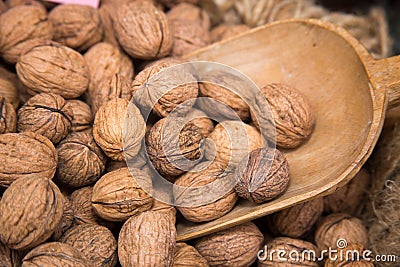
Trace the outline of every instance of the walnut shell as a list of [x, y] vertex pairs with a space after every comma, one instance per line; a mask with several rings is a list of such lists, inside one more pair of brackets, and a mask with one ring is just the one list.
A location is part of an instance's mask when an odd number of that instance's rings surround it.
[[216, 125], [212, 133], [208, 137], [209, 140], [213, 142], [213, 146], [210, 141], [206, 143], [205, 152], [205, 156], [207, 160], [214, 160], [221, 163], [224, 166], [228, 166], [228, 164], [237, 165], [249, 152], [254, 150], [263, 146], [263, 141], [260, 132], [254, 127], [239, 121], [225, 121]]
[[[337, 253], [336, 253], [326, 261], [324, 267], [339, 267], [343, 266], [348, 267], [374, 267], [373, 260], [372, 256], [370, 254], [370, 260], [363, 258], [365, 250], [362, 245], [355, 244], [351, 244], [346, 247], [342, 249], [339, 249]], [[342, 259], [340, 258], [342, 254]]]
[[338, 213], [340, 212], [350, 214], [354, 214], [359, 207], [368, 188], [370, 177], [369, 173], [365, 169], [361, 169], [359, 173], [347, 184], [334, 193], [325, 197], [324, 200], [324, 208], [327, 213]]
[[56, 185], [49, 179], [39, 177], [28, 176], [19, 179], [13, 182], [6, 190], [0, 202], [0, 236], [0, 241], [10, 248], [18, 250], [32, 248], [43, 242], [51, 236], [60, 222], [63, 214], [64, 206], [61, 193]]
[[82, 255], [93, 263], [93, 266], [97, 266], [112, 267], [116, 265], [117, 261], [117, 242], [114, 237], [110, 230], [105, 227], [97, 225], [89, 224], [84, 224], [75, 226], [70, 229], [61, 237], [60, 242], [62, 242], [70, 245], [82, 253]]
[[213, 131], [214, 127], [213, 121], [202, 111], [201, 110], [192, 108], [189, 112], [185, 114], [184, 118], [191, 118], [190, 122], [191, 122], [200, 129], [201, 133], [204, 138], [208, 137], [211, 132]]
[[180, 242], [176, 244], [176, 249], [174, 255], [173, 263], [172, 267], [207, 267], [209, 266], [207, 260], [193, 247], [182, 242]]
[[167, 121], [167, 118], [163, 118], [156, 123], [151, 129], [146, 139], [146, 145], [148, 156], [156, 170], [162, 175], [169, 177], [174, 177], [183, 174], [187, 169], [192, 167], [187, 160], [198, 160], [202, 157], [201, 150], [201, 142], [203, 137], [199, 128], [191, 122], [185, 124], [181, 130], [180, 127], [179, 118]]
[[176, 242], [176, 231], [175, 226], [169, 218], [164, 212], [156, 211], [148, 211], [132, 217], [125, 222], [120, 231], [118, 241], [118, 254], [120, 262], [123, 267], [132, 266], [142, 267], [149, 266], [172, 266]]
[[2, 159], [0, 162], [0, 186], [9, 186], [14, 181], [24, 177], [32, 177], [36, 178], [40, 177], [52, 179], [55, 173], [57, 164], [57, 156], [56, 151], [52, 143], [47, 138], [35, 133], [25, 132], [27, 133], [9, 133], [0, 135], [0, 158]]
[[[265, 86], [260, 89], [269, 105], [269, 109], [274, 118], [276, 129], [276, 140], [277, 146], [284, 148], [295, 148], [301, 144], [311, 135], [315, 122], [315, 118], [312, 110], [306, 98], [292, 86], [285, 84], [273, 83]], [[261, 110], [258, 114], [260, 120], [269, 119], [269, 115], [262, 111], [267, 109], [267, 107], [257, 107], [256, 108]], [[254, 113], [252, 113], [252, 119], [257, 128], [259, 128], [259, 123], [255, 117]], [[258, 95], [255, 97], [263, 97]]]
[[169, 10], [167, 14], [167, 17], [170, 22], [179, 20], [186, 21], [190, 24], [196, 24], [202, 27], [204, 30], [209, 31], [211, 24], [210, 18], [209, 17], [206, 11], [197, 6], [194, 5], [189, 2], [183, 2], [178, 4]]
[[54, 42], [53, 43], [41, 44], [31, 47], [20, 57], [16, 67], [17, 73], [19, 78], [25, 86], [27, 86], [30, 94], [41, 93], [55, 93], [60, 95], [67, 99], [76, 98], [80, 96], [87, 89], [89, 81], [89, 72], [84, 59], [82, 55], [70, 48]]
[[[221, 193], [222, 188], [227, 188], [224, 184], [217, 186], [213, 186], [209, 187], [209, 195], [213, 195], [217, 199], [207, 204], [197, 205], [199, 199], [205, 199], [202, 194], [195, 191], [196, 187], [201, 187], [219, 180], [221, 181], [226, 180], [227, 183], [232, 180], [227, 178], [228, 173], [224, 173], [225, 170], [218, 164], [210, 164], [210, 162], [202, 162], [189, 172], [186, 173], [177, 179], [174, 184], [183, 187], [183, 189], [174, 189], [175, 204], [177, 204], [177, 208], [187, 220], [195, 222], [201, 222], [213, 220], [221, 217], [232, 210], [238, 199], [238, 196], [232, 188], [221, 197], [217, 198]], [[217, 192], [213, 192], [212, 190], [217, 190]]]
[[[154, 62], [148, 66], [136, 76], [132, 84], [133, 96], [134, 100], [140, 105], [144, 107], [152, 108], [155, 113], [162, 117], [166, 117], [172, 111], [180, 105], [185, 102], [184, 109], [181, 113], [183, 113], [190, 109], [194, 102], [188, 100], [194, 100], [198, 95], [198, 85], [195, 78], [190, 71], [187, 66], [183, 66], [177, 67], [178, 64], [186, 63], [180, 59], [170, 58], [166, 58]], [[177, 84], [184, 84], [167, 91], [170, 87], [175, 86]], [[172, 72], [165, 69], [175, 67]], [[162, 75], [154, 76], [162, 71], [165, 71]]]
[[0, 16], [0, 51], [4, 59], [11, 64], [15, 64], [18, 60], [21, 54], [25, 42], [34, 39], [45, 39], [52, 40], [52, 28], [51, 24], [47, 19], [46, 9], [36, 6], [29, 6], [23, 5], [14, 7], [8, 10]]
[[327, 216], [318, 224], [317, 229], [315, 233], [315, 241], [317, 245], [321, 250], [331, 248], [337, 248], [337, 244], [341, 238], [345, 240], [347, 244], [358, 244], [366, 246], [368, 241], [366, 229], [361, 220], [357, 218], [346, 214], [340, 213], [335, 213]]
[[24, 254], [19, 251], [10, 249], [6, 246], [0, 242], [0, 266], [5, 267], [14, 267], [21, 266], [22, 254]]
[[24, 5], [31, 6], [36, 6], [43, 9], [43, 10], [47, 10], [46, 9], [44, 1], [30, 0], [5, 0], [6, 4], [7, 4], [8, 8], [12, 8], [18, 6]]
[[4, 97], [0, 95], [0, 134], [9, 133], [15, 132], [17, 127], [17, 115], [13, 107]]
[[134, 58], [145, 59], [154, 59], [163, 57], [168, 55], [172, 48], [173, 41], [172, 32], [170, 28], [166, 14], [149, 1], [133, 1], [118, 8], [116, 20], [114, 22], [114, 27], [118, 41], [125, 51]]
[[169, 8], [171, 8], [175, 6], [180, 4], [181, 3], [189, 3], [194, 5], [199, 3], [200, 0], [158, 0], [158, 2], [164, 5]]
[[85, 267], [92, 266], [82, 254], [82, 253], [73, 247], [67, 244], [58, 242], [49, 242], [51, 243], [46, 243], [39, 246], [30, 251], [23, 259], [21, 267], [49, 266], [64, 266]]
[[123, 161], [126, 157], [128, 159], [132, 158], [138, 154], [141, 147], [141, 142], [145, 134], [145, 123], [139, 109], [132, 103], [125, 99], [117, 98], [104, 103], [97, 112], [95, 117], [93, 129], [93, 135], [96, 142], [102, 149], [108, 157], [109, 157], [113, 160]]
[[59, 5], [52, 9], [48, 16], [49, 21], [52, 23], [53, 29], [53, 40], [79, 51], [84, 51], [86, 50], [101, 40], [103, 35], [103, 28], [98, 10], [91, 6], [80, 5], [76, 4], [66, 4], [62, 5]]
[[156, 199], [154, 199], [153, 204], [150, 210], [150, 211], [159, 212], [163, 212], [168, 217], [171, 219], [173, 225], [175, 225], [176, 221], [176, 209], [172, 206]]
[[[111, 221], [124, 221], [142, 212], [149, 210], [152, 207], [153, 199], [146, 190], [151, 189], [151, 177], [144, 172], [137, 169], [121, 168], [108, 173], [101, 177], [100, 181], [97, 181], [93, 188], [92, 203], [94, 209], [98, 215], [104, 219]], [[145, 190], [140, 186], [144, 183], [148, 184]], [[137, 179], [141, 180], [140, 185], [137, 181]]]
[[235, 172], [236, 180], [238, 181], [234, 188], [239, 196], [255, 203], [262, 203], [275, 198], [282, 194], [288, 186], [290, 177], [289, 176], [289, 165], [286, 158], [283, 153], [276, 149], [266, 148], [260, 148], [250, 152], [249, 156], [244, 157], [237, 167]]
[[80, 100], [74, 100], [76, 99], [72, 100], [68, 100], [67, 102], [72, 108], [73, 113], [72, 126], [71, 131], [73, 132], [77, 132], [84, 131], [91, 128], [94, 118], [94, 117], [90, 108], [86, 103]]
[[63, 195], [63, 199], [64, 207], [62, 219], [54, 232], [52, 236], [54, 240], [59, 240], [62, 235], [71, 227], [74, 219], [74, 213], [73, 208], [71, 202], [68, 197], [67, 197]]
[[323, 212], [323, 198], [319, 197], [310, 201], [304, 202], [302, 203], [283, 210], [272, 215], [269, 221], [271, 227], [268, 228], [281, 235], [290, 237], [294, 238], [298, 238], [302, 237], [309, 232], [321, 216]]
[[219, 266], [223, 267], [240, 266], [249, 266], [256, 260], [258, 252], [264, 239], [262, 234], [254, 223], [248, 222], [249, 223], [242, 224], [201, 238], [195, 242], [195, 247], [199, 252], [208, 262], [210, 266]]
[[0, 67], [0, 95], [4, 97], [13, 107], [16, 111], [17, 109], [20, 101], [19, 97], [19, 93], [16, 87], [17, 80], [17, 76], [13, 73], [9, 72], [6, 70]]
[[210, 34], [211, 42], [217, 42], [230, 38], [247, 31], [251, 29], [250, 27], [244, 24], [232, 25], [222, 24], [212, 29]]
[[[312, 257], [312, 255], [305, 254], [304, 259], [302, 256], [302, 251], [314, 252], [319, 253], [317, 248], [314, 244], [302, 240], [284, 237], [278, 237], [267, 243], [263, 250], [263, 254], [261, 254], [258, 263], [257, 267], [286, 267], [291, 266], [318, 267], [317, 259]], [[292, 259], [298, 255], [300, 256], [298, 258]], [[275, 253], [271, 252], [275, 250]]]
[[17, 127], [19, 132], [24, 132], [26, 131], [38, 133], [46, 137], [55, 144], [59, 143], [63, 139], [67, 136], [72, 126], [73, 112], [72, 108], [64, 98], [58, 95], [54, 94], [41, 93], [29, 99], [18, 111], [18, 120]]

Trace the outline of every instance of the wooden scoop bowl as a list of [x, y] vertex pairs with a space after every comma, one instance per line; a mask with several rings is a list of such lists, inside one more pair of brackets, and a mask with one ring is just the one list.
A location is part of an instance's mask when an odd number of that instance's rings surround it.
[[332, 24], [313, 19], [294, 19], [274, 23], [257, 28], [231, 39], [214, 44], [185, 57], [193, 61], [211, 61], [225, 64], [235, 68], [247, 75], [259, 86], [274, 82], [284, 82], [296, 87], [306, 96], [315, 112], [316, 120], [316, 127], [309, 141], [295, 150], [284, 151], [289, 161], [291, 180], [288, 190], [280, 197], [270, 202], [258, 205], [242, 200], [231, 212], [219, 219], [201, 224], [178, 220], [177, 228], [179, 241], [183, 241], [202, 236], [246, 222], [314, 198], [332, 193], [352, 179], [370, 155], [381, 132], [387, 107], [398, 105], [400, 97], [400, 90], [396, 90], [400, 83], [400, 56], [379, 60], [375, 60], [361, 44], [345, 30]]

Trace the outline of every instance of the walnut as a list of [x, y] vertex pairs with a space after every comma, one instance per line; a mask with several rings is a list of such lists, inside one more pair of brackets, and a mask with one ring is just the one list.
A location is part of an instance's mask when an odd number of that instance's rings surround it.
[[[149, 210], [152, 206], [153, 200], [150, 195], [151, 191], [146, 191], [151, 189], [151, 177], [141, 170], [137, 169], [121, 168], [108, 173], [101, 177], [101, 180], [97, 181], [93, 188], [92, 203], [94, 209], [99, 216], [110, 221], [124, 221], [142, 212]], [[146, 188], [142, 188], [144, 183], [146, 183]]]
[[263, 95], [256, 95], [256, 99], [264, 96], [270, 107], [264, 107], [258, 106], [256, 107], [259, 111], [256, 118], [252, 111], [252, 119], [257, 128], [259, 128], [259, 123], [257, 119], [268, 120], [270, 115], [264, 111], [269, 109], [274, 118], [276, 129], [276, 138], [277, 146], [284, 148], [295, 148], [304, 142], [310, 135], [313, 129], [315, 122], [315, 118], [312, 110], [306, 98], [292, 86], [284, 84], [273, 83], [265, 86], [260, 89]]
[[35, 133], [27, 132], [25, 133], [9, 133], [0, 135], [0, 186], [9, 186], [14, 181], [24, 177], [32, 177], [36, 178], [40, 177], [52, 179], [55, 173], [57, 164], [57, 155], [53, 144], [47, 138]]
[[[155, 113], [162, 117], [166, 117], [172, 111], [180, 105], [185, 102], [183, 113], [188, 110], [194, 105], [194, 100], [198, 95], [198, 86], [196, 78], [192, 75], [191, 71], [187, 65], [176, 66], [179, 64], [184, 64], [185, 62], [179, 59], [171, 58], [166, 58], [156, 61], [148, 66], [136, 76], [132, 84], [133, 96], [134, 100], [140, 105], [144, 107], [152, 108]], [[174, 67], [172, 71], [167, 69]], [[181, 83], [183, 85], [174, 86]], [[158, 74], [162, 71], [165, 71], [161, 74]]]
[[210, 34], [211, 38], [211, 42], [218, 42], [222, 40], [228, 39], [242, 33], [250, 30], [251, 28], [245, 24], [233, 25], [222, 24], [212, 29]]
[[215, 161], [219, 162], [225, 166], [231, 165], [237, 165], [249, 152], [254, 150], [263, 146], [263, 141], [261, 135], [256, 128], [239, 121], [225, 121], [216, 125], [213, 131], [207, 138], [214, 143], [206, 142], [205, 153], [206, 160], [214, 160], [214, 154], [215, 156]]
[[17, 116], [15, 111], [13, 107], [4, 97], [0, 95], [0, 134], [9, 133], [15, 132], [17, 127]]
[[59, 239], [64, 233], [67, 230], [71, 227], [74, 219], [74, 213], [73, 208], [71, 202], [67, 196], [62, 195], [63, 197], [64, 209], [62, 218], [59, 224], [54, 232], [52, 236], [54, 240], [59, 240]]
[[258, 252], [264, 239], [262, 234], [254, 223], [249, 222], [244, 224], [233, 227], [201, 238], [195, 242], [195, 247], [199, 252], [208, 262], [210, 266], [219, 266], [223, 267], [240, 266], [249, 266], [256, 260]]
[[93, 7], [89, 6], [74, 4], [66, 4], [64, 5], [59, 5], [52, 9], [48, 16], [49, 21], [52, 23], [54, 36], [53, 35], [53, 40], [79, 51], [84, 51], [100, 41], [101, 41], [103, 34], [103, 28], [98, 10]]
[[324, 208], [327, 213], [338, 213], [340, 212], [350, 214], [354, 214], [359, 207], [368, 188], [370, 177], [369, 173], [365, 169], [361, 169], [359, 173], [347, 184], [334, 193], [324, 198]]
[[200, 0], [158, 0], [158, 2], [164, 5], [169, 8], [171, 8], [181, 3], [189, 3], [195, 5], [193, 4], [198, 4]]
[[145, 123], [139, 109], [132, 103], [125, 99], [117, 98], [118, 99], [110, 100], [102, 105], [96, 114], [93, 129], [93, 135], [96, 142], [102, 149], [108, 157], [109, 157], [113, 160], [123, 161], [125, 158], [130, 159], [137, 155], [141, 147], [141, 142], [145, 134]]
[[172, 206], [161, 201], [154, 199], [153, 204], [150, 210], [151, 211], [158, 212], [162, 212], [168, 217], [171, 219], [173, 225], [175, 225], [176, 221], [176, 209]]
[[15, 110], [18, 108], [20, 100], [19, 99], [19, 95], [18, 91], [16, 87], [17, 78], [15, 74], [8, 71], [0, 67], [0, 95], [4, 97], [7, 101], [11, 103]]
[[89, 80], [89, 72], [84, 59], [82, 55], [72, 49], [57, 43], [40, 44], [33, 46], [26, 50], [24, 54], [20, 57], [16, 67], [18, 76], [24, 85], [29, 88], [29, 92], [33, 94], [38, 93], [55, 93], [60, 95], [67, 99], [76, 98], [83, 94], [88, 86]]
[[0, 236], [0, 241], [11, 249], [19, 249], [17, 250], [32, 248], [43, 242], [52, 235], [62, 218], [64, 206], [61, 193], [58, 188], [51, 180], [37, 176], [27, 176], [14, 181], [6, 190], [0, 202]]
[[85, 258], [90, 260], [93, 264], [93, 266], [97, 266], [112, 267], [116, 265], [117, 261], [117, 243], [111, 231], [105, 227], [97, 225], [89, 224], [84, 224], [75, 226], [70, 229], [61, 237], [60, 242], [68, 244], [80, 251]]
[[213, 131], [214, 127], [214, 125], [212, 121], [203, 111], [196, 109], [192, 108], [189, 112], [184, 115], [184, 118], [186, 118], [190, 119], [190, 123], [191, 122], [200, 129], [201, 133], [204, 138], [208, 137], [211, 132]]
[[92, 134], [85, 132], [78, 132], [76, 133], [72, 133], [57, 146], [58, 161], [57, 180], [63, 184], [73, 187], [82, 187], [96, 182], [100, 177], [104, 171], [107, 158], [102, 152], [102, 151], [93, 138]]
[[67, 102], [72, 108], [73, 113], [72, 126], [71, 131], [73, 132], [77, 132], [84, 131], [91, 128], [93, 121], [94, 117], [89, 106], [84, 102], [80, 100], [74, 100], [76, 99], [72, 100], [68, 100]]
[[167, 14], [167, 17], [169, 21], [175, 21], [179, 20], [186, 21], [190, 24], [196, 24], [202, 27], [204, 30], [209, 31], [210, 27], [211, 24], [210, 19], [206, 11], [188, 2], [183, 2], [178, 4], [169, 10]]
[[[258, 267], [284, 267], [291, 266], [318, 267], [317, 256], [318, 258], [318, 251], [317, 247], [313, 244], [302, 240], [284, 237], [278, 237], [267, 243], [258, 261]], [[303, 251], [307, 251], [311, 253], [309, 254], [303, 253]], [[311, 254], [315, 252], [314, 256]], [[299, 256], [297, 259], [297, 254]]]
[[176, 230], [172, 220], [163, 212], [157, 211], [148, 211], [132, 217], [125, 222], [120, 231], [118, 241], [118, 254], [120, 262], [122, 266], [136, 266], [140, 267], [149, 266], [172, 266], [176, 242]]
[[239, 164], [235, 171], [236, 180], [238, 181], [234, 188], [239, 196], [255, 203], [262, 203], [275, 198], [282, 194], [288, 186], [290, 177], [289, 176], [289, 165], [286, 158], [283, 153], [276, 149], [266, 148], [259, 148], [250, 152], [249, 156], [245, 156]]
[[362, 258], [364, 257], [368, 257], [365, 253], [364, 255], [365, 250], [362, 245], [355, 244], [351, 244], [346, 247], [342, 249], [339, 249], [337, 253], [333, 254], [332, 257], [328, 258], [325, 263], [324, 267], [339, 267], [343, 266], [350, 267], [374, 267], [372, 259], [372, 255], [369, 255], [370, 259]]
[[[193, 169], [188, 172], [177, 179], [174, 184], [183, 188], [174, 188], [174, 197], [177, 208], [187, 220], [195, 222], [200, 222], [213, 220], [221, 217], [231, 211], [238, 199], [238, 197], [232, 187], [234, 183], [233, 179], [228, 179], [231, 177], [229, 172], [225, 172], [224, 168], [218, 164], [210, 164], [210, 162], [202, 162]], [[203, 204], [205, 201], [203, 192], [196, 190], [199, 187], [204, 186], [211, 183], [214, 185], [207, 187], [202, 191], [207, 190], [207, 194], [213, 198], [209, 199], [207, 204]]]
[[114, 22], [114, 26], [117, 38], [120, 44], [126, 52], [134, 58], [145, 59], [154, 59], [163, 57], [168, 55], [172, 47], [173, 41], [172, 32], [168, 23], [166, 14], [149, 1], [133, 1], [118, 8], [116, 20]]
[[172, 267], [207, 267], [209, 266], [207, 260], [202, 256], [200, 254], [195, 248], [182, 242], [180, 242], [176, 244], [176, 249], [174, 255], [173, 263]]
[[23, 255], [22, 256], [23, 252], [21, 251], [13, 250], [7, 247], [3, 244], [0, 241], [0, 266], [5, 267], [14, 267], [21, 266], [21, 263]]
[[366, 229], [361, 220], [346, 214], [340, 213], [335, 213], [329, 215], [322, 220], [318, 225], [315, 234], [315, 241], [317, 245], [321, 250], [331, 248], [337, 248], [337, 244], [341, 239], [345, 240], [347, 244], [358, 244], [366, 246], [368, 241]]
[[38, 133], [46, 137], [55, 144], [59, 143], [63, 139], [67, 136], [72, 126], [73, 112], [72, 108], [63, 97], [53, 94], [41, 93], [29, 99], [18, 111], [18, 120], [17, 127], [20, 132], [26, 131]]
[[31, 6], [23, 5], [14, 7], [8, 10], [0, 16], [0, 51], [4, 59], [11, 64], [15, 64], [21, 55], [23, 44], [29, 40], [36, 39], [45, 39], [52, 40], [52, 28], [51, 24], [47, 19], [46, 10], [37, 6]]
[[319, 197], [310, 201], [304, 202], [302, 203], [283, 210], [272, 215], [269, 221], [270, 225], [269, 229], [280, 235], [286, 236], [294, 238], [298, 238], [302, 237], [308, 233], [321, 216], [323, 212], [323, 198]]
[[191, 122], [185, 123], [182, 129], [181, 126], [182, 119], [177, 118], [170, 120], [166, 118], [163, 118], [156, 123], [151, 129], [146, 139], [146, 145], [148, 156], [156, 170], [162, 175], [173, 180], [175, 179], [171, 178], [180, 175], [193, 166], [192, 161], [198, 160], [202, 157], [201, 150], [201, 142], [203, 137], [199, 128]]
[[51, 243], [46, 243], [39, 246], [30, 251], [23, 259], [22, 263], [22, 267], [45, 266], [66, 266], [85, 267], [92, 266], [82, 254], [82, 253], [73, 247], [67, 244], [58, 242], [49, 242]]

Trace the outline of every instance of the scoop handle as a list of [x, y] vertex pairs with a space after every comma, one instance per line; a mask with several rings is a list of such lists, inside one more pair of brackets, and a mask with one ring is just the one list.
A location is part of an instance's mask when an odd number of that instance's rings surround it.
[[374, 84], [378, 90], [386, 90], [387, 97], [388, 101], [388, 109], [391, 109], [395, 107], [400, 106], [400, 55], [391, 57], [377, 60], [372, 60], [368, 67], [371, 74], [371, 79]]

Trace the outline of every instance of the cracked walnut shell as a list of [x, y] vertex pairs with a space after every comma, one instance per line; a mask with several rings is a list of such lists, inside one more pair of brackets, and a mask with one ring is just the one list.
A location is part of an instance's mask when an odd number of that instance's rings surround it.
[[0, 134], [9, 133], [15, 132], [17, 127], [17, 115], [13, 107], [4, 97], [0, 95]]
[[168, 55], [172, 47], [173, 41], [172, 33], [168, 21], [166, 14], [149, 1], [133, 1], [118, 8], [116, 20], [114, 22], [114, 27], [118, 41], [125, 51], [134, 58], [145, 59], [154, 59], [164, 57]]
[[18, 111], [18, 120], [17, 127], [19, 132], [24, 132], [26, 131], [38, 133], [46, 137], [55, 144], [59, 143], [63, 139], [67, 136], [72, 126], [73, 112], [72, 108], [64, 98], [55, 94], [42, 93], [34, 96], [27, 101]]
[[176, 244], [176, 249], [174, 254], [173, 263], [172, 267], [207, 267], [209, 266], [207, 260], [193, 247], [182, 242], [180, 242]]
[[0, 241], [10, 248], [19, 250], [32, 248], [43, 242], [51, 236], [61, 221], [64, 209], [63, 198], [57, 186], [49, 179], [39, 177], [29, 176], [18, 179], [13, 182], [6, 190], [0, 202], [0, 236]]

